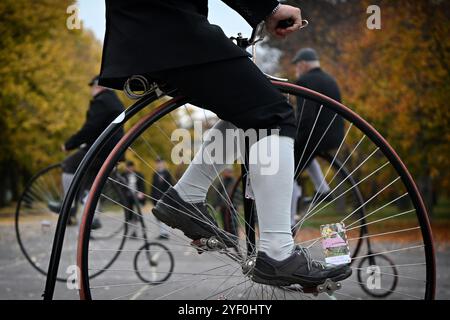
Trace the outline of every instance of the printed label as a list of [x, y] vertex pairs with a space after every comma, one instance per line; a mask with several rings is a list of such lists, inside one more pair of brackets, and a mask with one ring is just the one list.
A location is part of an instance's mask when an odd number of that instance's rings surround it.
[[344, 225], [341, 223], [336, 223], [334, 224], [328, 224], [320, 226], [320, 230], [322, 237], [322, 246], [325, 258], [325, 263], [336, 265], [347, 264], [351, 262], [350, 252], [347, 238]]

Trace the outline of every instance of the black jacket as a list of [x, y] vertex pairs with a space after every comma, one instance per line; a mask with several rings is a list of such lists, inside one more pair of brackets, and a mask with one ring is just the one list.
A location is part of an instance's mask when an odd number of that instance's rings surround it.
[[[139, 172], [135, 171], [137, 172], [124, 172], [123, 176], [126, 182], [127, 187], [123, 186], [123, 191], [127, 198], [131, 199], [131, 201], [134, 201], [134, 195], [136, 192], [135, 190], [144, 194], [146, 193], [145, 182], [145, 178], [143, 174]], [[130, 179], [132, 175], [136, 176], [136, 189], [132, 190], [130, 185]], [[144, 197], [143, 199], [139, 199], [140, 203], [144, 205], [146, 198]]]
[[[83, 148], [88, 149], [113, 120], [122, 112], [125, 111], [123, 105], [114, 92], [110, 90], [104, 90], [95, 96], [90, 102], [89, 108], [86, 115], [86, 121], [81, 129], [67, 140], [65, 144], [66, 150], [72, 150], [84, 145]], [[103, 151], [110, 151], [118, 141], [124, 134], [122, 129], [112, 137]]]
[[[305, 101], [300, 98], [297, 101], [297, 113], [296, 111], [297, 120], [300, 116], [299, 139], [300, 143], [305, 143], [307, 140], [314, 125], [315, 120], [317, 119], [317, 123], [310, 140], [309, 144], [315, 146], [320, 140], [325, 132], [327, 132], [316, 151], [327, 151], [339, 147], [344, 135], [344, 123], [342, 118], [338, 116], [328, 130], [326, 131], [335, 114], [324, 106], [318, 118], [316, 118], [320, 109], [320, 105], [310, 100]], [[318, 92], [335, 100], [341, 103], [341, 94], [336, 81], [333, 77], [319, 68], [314, 68], [299, 78], [296, 83], [301, 86], [305, 87]]]
[[[103, 52], [100, 84], [109, 87], [122, 90], [125, 80], [133, 75], [148, 75], [152, 72], [228, 59], [241, 56], [247, 56], [246, 52], [235, 45], [223, 32], [220, 27], [210, 24], [207, 19], [208, 11], [208, 0], [106, 0], [106, 29]], [[254, 27], [266, 18], [278, 4], [278, 0], [222, 0], [243, 16], [250, 25]]]
[[174, 182], [173, 178], [168, 170], [164, 170], [161, 172], [155, 172], [153, 176], [152, 186], [150, 195], [152, 200], [155, 204], [170, 187]]

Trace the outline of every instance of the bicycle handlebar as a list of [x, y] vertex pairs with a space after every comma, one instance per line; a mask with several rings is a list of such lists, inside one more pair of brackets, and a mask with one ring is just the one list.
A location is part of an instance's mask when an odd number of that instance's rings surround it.
[[[257, 25], [257, 27], [253, 28], [250, 38], [243, 38], [241, 34], [239, 33], [237, 39], [236, 37], [232, 37], [229, 39], [234, 40], [235, 40], [238, 46], [244, 49], [244, 50], [262, 40], [264, 38], [258, 38], [264, 28], [264, 22], [263, 22]], [[277, 27], [278, 28], [286, 29], [294, 25], [294, 20], [291, 18], [284, 20], [278, 22]], [[306, 20], [302, 20], [302, 26], [299, 28], [301, 29], [307, 26], [310, 23]]]

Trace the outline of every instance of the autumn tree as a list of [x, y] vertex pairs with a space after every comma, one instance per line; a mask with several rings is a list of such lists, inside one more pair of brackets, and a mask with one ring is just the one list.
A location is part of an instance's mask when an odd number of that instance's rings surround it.
[[[325, 69], [336, 77], [343, 91], [344, 103], [362, 115], [380, 131], [394, 147], [416, 179], [426, 199], [427, 205], [431, 209], [437, 194], [448, 196], [450, 180], [449, 166], [450, 136], [448, 132], [450, 115], [447, 103], [450, 99], [450, 76], [449, 72], [450, 52], [450, 5], [449, 1], [431, 0], [412, 1], [404, 0], [393, 1], [319, 0], [287, 1], [302, 8], [303, 14], [310, 22], [310, 26], [289, 39], [282, 41], [271, 41], [271, 45], [281, 49], [285, 53], [282, 62], [287, 74], [292, 77], [291, 58], [300, 47], [311, 46], [318, 50]], [[375, 4], [381, 8], [381, 30], [368, 30], [366, 23], [369, 16], [366, 11], [368, 6]]]
[[[61, 150], [61, 144], [83, 124], [91, 96], [88, 81], [99, 72], [101, 56], [101, 44], [89, 30], [79, 29], [68, 30], [66, 22], [71, 16], [66, 10], [75, 2], [70, 0], [44, 0], [36, 1], [14, 0], [0, 1], [0, 106], [2, 113], [0, 120], [1, 137], [0, 142], [0, 206], [5, 205], [5, 193], [11, 189], [15, 199], [31, 175], [48, 165], [62, 160], [66, 155]], [[163, 118], [158, 124], [158, 129], [151, 134], [147, 134], [134, 145], [135, 149], [145, 161], [141, 161], [133, 152], [127, 152], [126, 159], [135, 160], [138, 169], [150, 178], [153, 173], [155, 153], [169, 160], [172, 145], [159, 130], [170, 136], [171, 132], [177, 127], [177, 114]], [[142, 116], [161, 101], [148, 106], [126, 125], [125, 130], [129, 129]], [[123, 93], [118, 92], [120, 98], [126, 107], [135, 102], [126, 98]]]

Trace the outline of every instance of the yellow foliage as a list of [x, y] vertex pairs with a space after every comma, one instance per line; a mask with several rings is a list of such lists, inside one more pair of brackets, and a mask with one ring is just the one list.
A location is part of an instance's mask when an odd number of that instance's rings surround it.
[[[448, 190], [450, 179], [449, 167], [450, 139], [448, 132], [450, 121], [450, 113], [447, 104], [450, 99], [450, 35], [449, 13], [428, 1], [405, 1], [388, 2], [382, 6], [382, 29], [377, 32], [366, 28], [358, 29], [348, 36], [352, 41], [341, 40], [340, 45], [343, 53], [339, 60], [339, 81], [343, 86], [346, 103], [352, 106], [378, 129], [395, 148], [408, 167], [416, 177], [427, 176], [433, 177], [437, 183]], [[369, 1], [363, 1], [361, 7], [368, 7]]]

